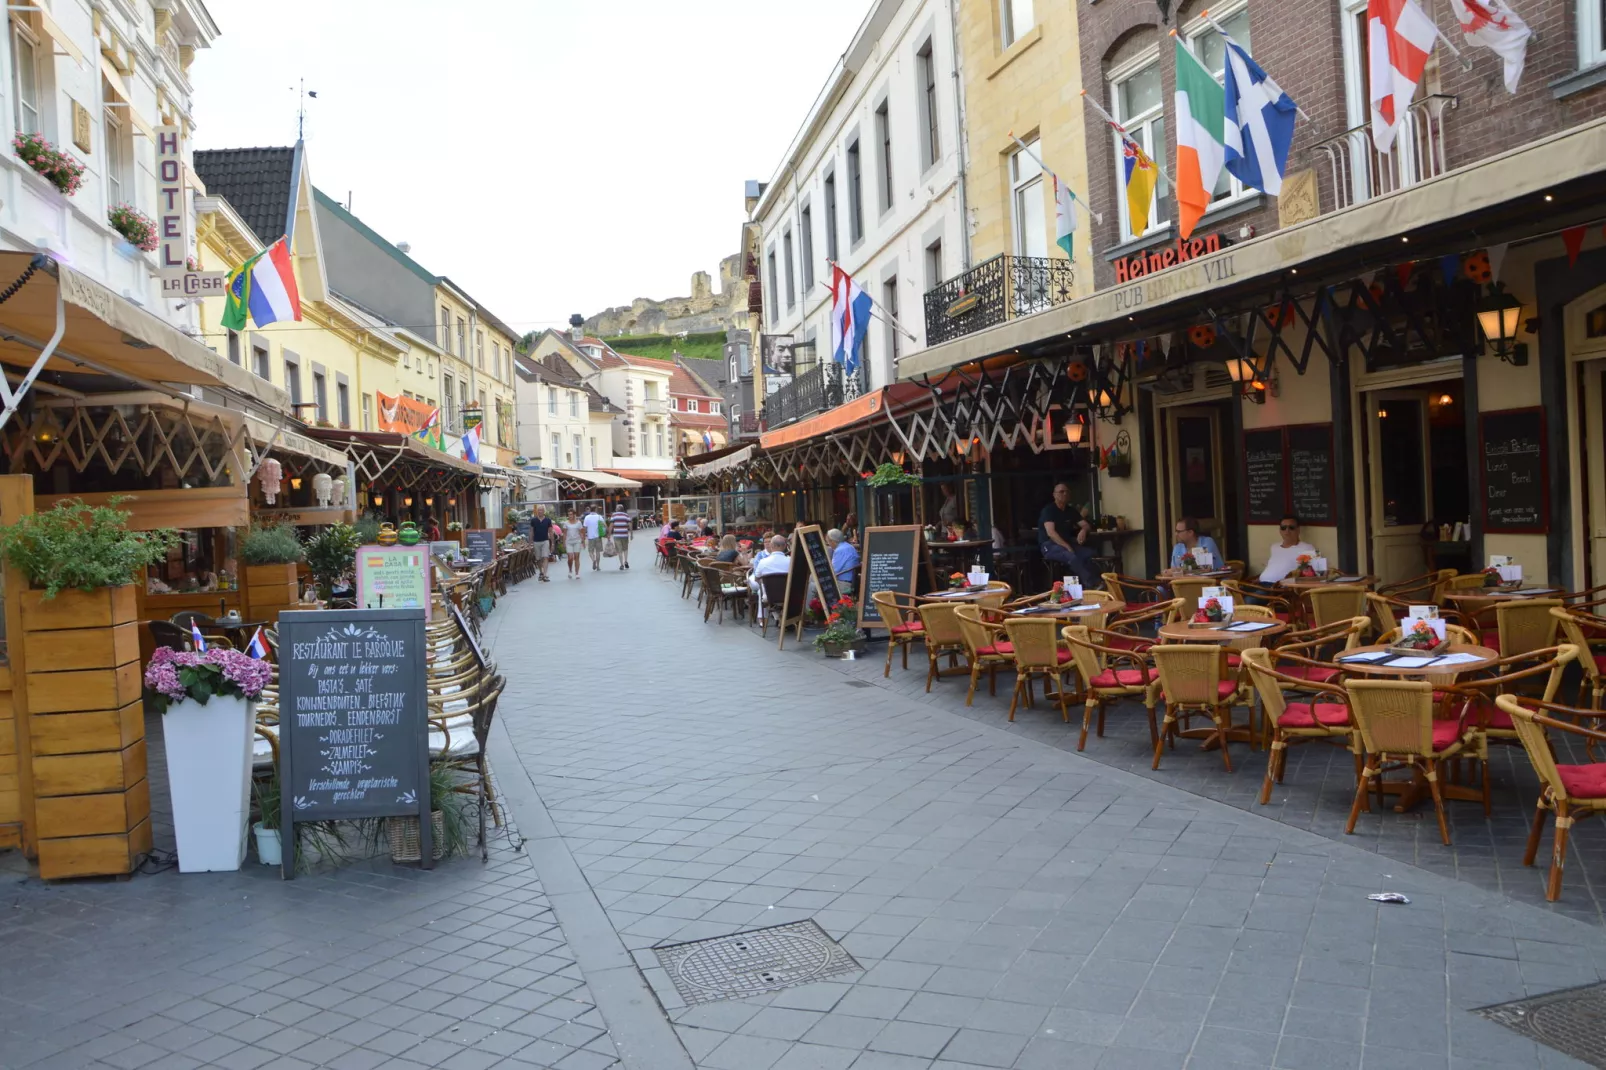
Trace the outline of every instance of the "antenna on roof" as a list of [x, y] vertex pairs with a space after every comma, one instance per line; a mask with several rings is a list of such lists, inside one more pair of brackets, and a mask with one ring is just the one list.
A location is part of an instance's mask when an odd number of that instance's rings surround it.
[[307, 98], [317, 99], [317, 91], [308, 91], [305, 87], [304, 78], [299, 80], [298, 133], [298, 142], [304, 140], [304, 126], [306, 114], [306, 102]]

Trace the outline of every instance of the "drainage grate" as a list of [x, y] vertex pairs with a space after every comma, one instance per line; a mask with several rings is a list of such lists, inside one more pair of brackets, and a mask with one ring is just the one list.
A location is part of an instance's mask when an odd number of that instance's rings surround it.
[[1606, 1067], [1606, 985], [1598, 983], [1483, 1008], [1477, 1013], [1512, 1030], [1596, 1067]]
[[868, 688], [876, 686], [872, 683], [867, 681], [857, 680], [849, 680], [843, 682], [848, 686], [862, 688]]
[[657, 957], [687, 1005], [741, 997], [788, 988], [830, 976], [862, 969], [850, 954], [812, 921], [803, 921], [731, 935], [656, 948]]

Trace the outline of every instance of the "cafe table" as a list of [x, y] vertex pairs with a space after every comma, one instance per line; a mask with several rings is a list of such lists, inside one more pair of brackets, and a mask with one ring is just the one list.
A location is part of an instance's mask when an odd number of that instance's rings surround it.
[[989, 593], [989, 588], [984, 585], [949, 590], [918, 595], [917, 598], [922, 601], [947, 602], [958, 602], [973, 601]]
[[[1451, 676], [1488, 667], [1500, 659], [1499, 651], [1474, 644], [1452, 643], [1447, 649], [1434, 654], [1411, 655], [1402, 654], [1389, 645], [1373, 645], [1357, 647], [1340, 654], [1336, 661], [1346, 672], [1371, 676], [1414, 677]], [[1420, 658], [1433, 658], [1433, 662], [1421, 663]]]
[[1558, 598], [1567, 593], [1563, 588], [1550, 586], [1497, 587], [1448, 592], [1444, 595], [1465, 617], [1470, 618], [1502, 602], [1539, 598]]
[[1181, 578], [1216, 579], [1226, 579], [1232, 577], [1234, 571], [1229, 568], [1221, 568], [1205, 570], [1196, 569], [1191, 571], [1169, 568], [1159, 572], [1155, 578], [1157, 582], [1164, 582]]
[[1273, 637], [1287, 630], [1288, 624], [1282, 621], [1230, 621], [1209, 625], [1194, 625], [1188, 622], [1173, 622], [1162, 625], [1158, 630], [1159, 640], [1172, 643], [1201, 642], [1229, 643], [1250, 639], [1259, 640]]
[[1278, 582], [1278, 586], [1301, 592], [1320, 587], [1357, 585], [1368, 589], [1376, 583], [1376, 577], [1361, 575], [1331, 574], [1325, 577], [1312, 577], [1298, 578], [1289, 576]]
[[1041, 604], [1012, 612], [1010, 616], [1029, 619], [1044, 617], [1052, 619], [1073, 621], [1084, 614], [1111, 613], [1119, 611], [1115, 603], [1079, 603], [1060, 605], [1051, 605], [1046, 602]]

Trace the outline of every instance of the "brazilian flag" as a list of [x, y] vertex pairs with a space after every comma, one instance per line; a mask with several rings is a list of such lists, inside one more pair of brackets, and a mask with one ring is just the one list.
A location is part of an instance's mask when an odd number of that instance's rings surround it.
[[251, 271], [255, 264], [265, 253], [259, 253], [232, 271], [226, 281], [226, 303], [221, 323], [224, 328], [242, 332], [247, 326]]

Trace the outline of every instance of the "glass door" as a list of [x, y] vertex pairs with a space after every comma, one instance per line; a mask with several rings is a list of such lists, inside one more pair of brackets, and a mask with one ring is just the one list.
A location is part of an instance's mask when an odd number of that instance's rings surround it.
[[1369, 533], [1371, 570], [1384, 584], [1423, 573], [1426, 567], [1423, 549], [1423, 526], [1428, 522], [1433, 488], [1432, 437], [1429, 431], [1429, 390], [1377, 390], [1366, 395], [1371, 456], [1369, 467], [1370, 523]]
[[[1171, 447], [1167, 474], [1169, 514], [1162, 530], [1169, 533], [1180, 518], [1189, 517], [1199, 521], [1199, 531], [1215, 538], [1225, 554], [1231, 554], [1225, 539], [1227, 533], [1223, 467], [1227, 463], [1220, 446], [1220, 411], [1213, 407], [1179, 407], [1166, 410]], [[1167, 557], [1170, 549], [1169, 542], [1162, 537]]]

